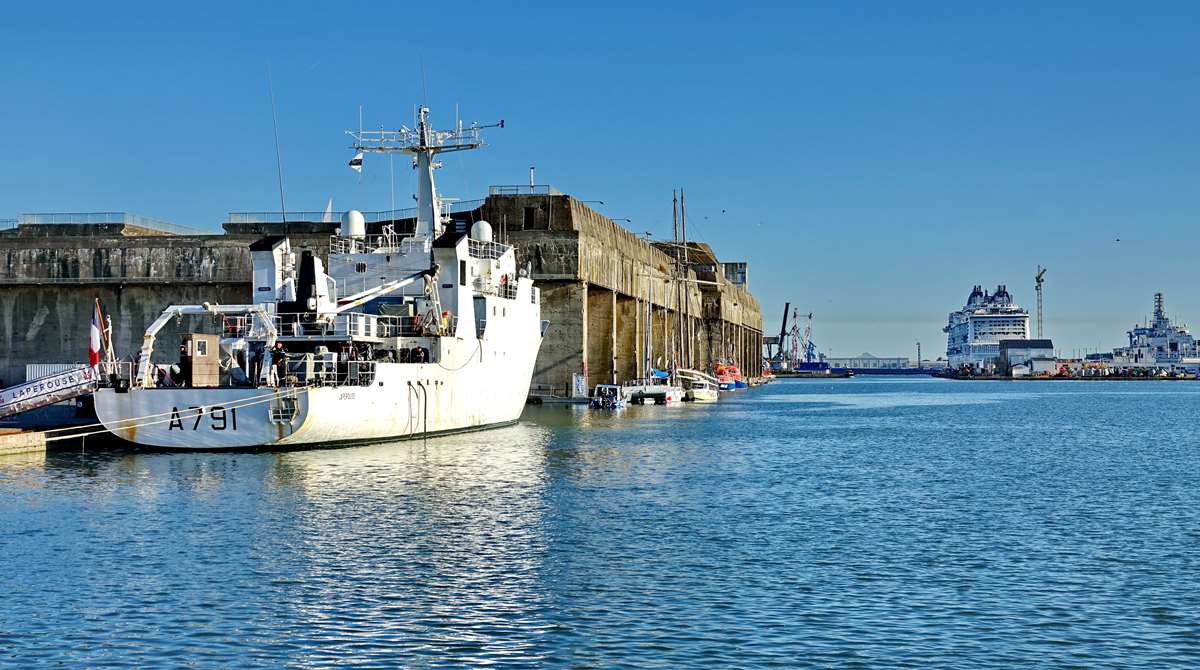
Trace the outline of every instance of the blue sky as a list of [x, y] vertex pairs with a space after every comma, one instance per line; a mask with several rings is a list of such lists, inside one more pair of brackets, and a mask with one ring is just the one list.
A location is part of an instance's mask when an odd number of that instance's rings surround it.
[[[347, 168], [347, 137], [362, 104], [367, 125], [406, 123], [415, 104], [426, 100], [444, 126], [452, 123], [455, 103], [466, 120], [507, 120], [485, 150], [448, 158], [439, 183], [445, 195], [481, 198], [490, 184], [523, 183], [532, 164], [540, 179], [585, 200], [604, 200], [603, 212], [663, 237], [670, 234], [670, 190], [687, 188], [692, 234], [712, 243], [726, 260], [749, 260], [751, 288], [763, 305], [768, 332], [776, 328], [785, 299], [816, 315], [815, 339], [834, 355], [912, 353], [919, 339], [926, 353], [945, 351], [941, 326], [974, 285], [1006, 283], [1018, 301], [1033, 307], [1033, 269], [1047, 265], [1047, 332], [1062, 351], [1120, 345], [1126, 328], [1149, 312], [1152, 292], [1163, 290], [1171, 313], [1200, 324], [1200, 296], [1194, 291], [1200, 118], [1200, 6], [1193, 3], [947, 3], [689, 4], [455, 4], [418, 13], [412, 3], [217, 4], [49, 3], [5, 7], [1, 23], [0, 218], [24, 212], [126, 210], [215, 231], [228, 211], [276, 209], [278, 202], [265, 69], [274, 74], [289, 209], [322, 209], [331, 196], [337, 208], [386, 209], [389, 203], [387, 163], [369, 159], [362, 181]], [[412, 175], [397, 165], [397, 206], [409, 199]]]

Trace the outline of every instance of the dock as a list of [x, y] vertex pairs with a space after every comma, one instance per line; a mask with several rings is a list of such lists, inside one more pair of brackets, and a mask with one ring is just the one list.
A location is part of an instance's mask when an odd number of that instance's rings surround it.
[[[677, 271], [681, 244], [646, 240], [572, 196], [546, 185], [491, 186], [485, 199], [454, 203], [447, 208], [452, 224], [465, 229], [478, 219], [490, 221], [499, 240], [517, 247], [519, 266], [526, 268], [540, 290], [543, 318], [550, 322], [533, 375], [532, 392], [547, 401], [584, 395], [597, 384], [639, 379], [673, 361], [684, 367], [709, 370], [717, 358], [737, 364], [747, 377], [757, 376], [761, 362], [762, 320], [758, 302], [748, 289], [746, 262], [720, 259], [718, 251], [703, 243], [688, 243], [686, 269]], [[125, 213], [24, 215], [0, 233], [0, 251], [8, 261], [0, 267], [0, 325], [11, 334], [7, 356], [0, 363], [0, 387], [22, 381], [29, 363], [77, 363], [86, 357], [93, 300], [97, 297], [114, 324], [113, 345], [119, 357], [139, 351], [144, 329], [166, 304], [205, 301], [224, 304], [248, 303], [253, 298], [249, 244], [269, 235], [289, 235], [294, 247], [311, 249], [318, 258], [327, 258], [331, 236], [339, 232], [341, 212], [288, 212], [286, 225], [277, 212], [231, 212], [218, 233], [203, 234], [169, 223]], [[415, 209], [363, 213], [368, 234], [378, 234], [388, 225], [401, 235], [415, 228]], [[176, 342], [189, 323], [169, 324], [158, 334], [161, 342]]]
[[27, 431], [9, 428], [0, 428], [0, 457], [19, 454], [44, 453], [46, 449], [46, 433], [39, 431]]

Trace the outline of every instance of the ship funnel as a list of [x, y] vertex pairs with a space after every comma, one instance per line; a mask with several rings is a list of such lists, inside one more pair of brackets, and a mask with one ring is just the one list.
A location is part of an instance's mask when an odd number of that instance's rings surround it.
[[471, 226], [470, 237], [473, 239], [484, 242], [492, 242], [492, 227], [486, 220], [480, 220]]
[[359, 210], [349, 210], [342, 216], [340, 232], [342, 236], [361, 238], [366, 236], [366, 229], [364, 216]]

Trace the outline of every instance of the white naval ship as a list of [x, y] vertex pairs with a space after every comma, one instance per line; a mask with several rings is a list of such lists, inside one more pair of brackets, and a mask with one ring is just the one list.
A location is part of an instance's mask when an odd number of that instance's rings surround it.
[[1182, 367], [1195, 368], [1200, 362], [1200, 346], [1185, 325], [1173, 323], [1166, 313], [1163, 293], [1154, 293], [1153, 319], [1147, 323], [1135, 325], [1128, 333], [1128, 346], [1114, 349], [1111, 364], [1116, 367], [1173, 369]]
[[[253, 297], [251, 304], [170, 305], [146, 330], [139, 358], [133, 364], [102, 363], [105, 383], [95, 394], [96, 415], [108, 431], [133, 443], [163, 448], [200, 449], [290, 447], [416, 437], [499, 426], [517, 421], [522, 411], [547, 322], [541, 320], [539, 292], [524, 269], [518, 268], [513, 248], [493, 240], [489, 223], [477, 221], [468, 234], [447, 227], [433, 177], [435, 154], [480, 147], [480, 124], [434, 132], [428, 122], [428, 109], [421, 108], [416, 129], [351, 132], [356, 151], [411, 153], [418, 176], [416, 232], [403, 236], [386, 226], [379, 235], [367, 235], [363, 215], [353, 210], [344, 215], [340, 233], [331, 240], [328, 268], [308, 250], [296, 254], [286, 237], [266, 238], [252, 245]], [[221, 335], [184, 334], [177, 368], [154, 351], [157, 333], [172, 320], [191, 315], [211, 315]]]

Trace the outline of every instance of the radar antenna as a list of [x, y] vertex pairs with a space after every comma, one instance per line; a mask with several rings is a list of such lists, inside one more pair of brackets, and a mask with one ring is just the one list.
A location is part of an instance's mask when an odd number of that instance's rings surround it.
[[413, 155], [413, 167], [418, 171], [417, 220], [414, 238], [428, 240], [440, 234], [442, 228], [441, 203], [437, 195], [432, 171], [441, 166], [433, 160], [435, 154], [474, 149], [484, 145], [481, 135], [482, 129], [494, 127], [504, 128], [504, 120], [491, 124], [474, 123], [464, 127], [460, 119], [453, 130], [441, 131], [433, 130], [428, 120], [429, 108], [421, 106], [418, 112], [417, 128], [413, 129], [402, 126], [397, 130], [368, 130], [346, 131], [354, 140], [352, 147], [355, 151], [366, 153], [405, 153]]

